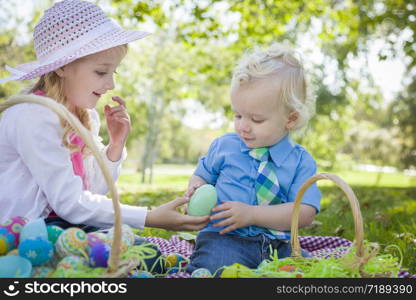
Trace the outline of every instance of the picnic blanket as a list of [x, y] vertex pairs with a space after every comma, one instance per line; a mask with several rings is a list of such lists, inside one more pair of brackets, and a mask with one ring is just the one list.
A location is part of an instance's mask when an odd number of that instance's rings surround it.
[[[326, 257], [330, 253], [335, 256], [339, 256], [345, 253], [346, 249], [340, 246], [348, 247], [353, 243], [345, 238], [330, 236], [300, 236], [299, 239], [300, 245], [302, 249], [307, 251], [314, 257]], [[189, 258], [192, 253], [194, 248], [194, 244], [180, 238], [179, 236], [174, 235], [168, 240], [157, 237], [145, 237], [148, 241], [158, 245], [162, 254], [167, 255], [173, 253], [177, 253]], [[168, 274], [165, 278], [189, 278], [191, 277], [189, 273], [183, 271], [173, 274]], [[416, 278], [416, 274], [409, 274], [407, 271], [403, 270], [398, 273], [398, 278]]]

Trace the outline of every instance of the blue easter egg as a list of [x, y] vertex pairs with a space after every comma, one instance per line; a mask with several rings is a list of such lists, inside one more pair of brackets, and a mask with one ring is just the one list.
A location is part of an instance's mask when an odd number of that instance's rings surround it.
[[191, 278], [212, 278], [213, 276], [209, 270], [205, 268], [199, 268], [195, 270], [194, 270], [191, 275]]
[[30, 222], [23, 226], [23, 227], [20, 233], [20, 242], [21, 242], [27, 239], [32, 239], [41, 238], [45, 240], [48, 240], [48, 234], [46, 226], [44, 219], [40, 218]]
[[108, 259], [110, 255], [111, 248], [109, 244], [104, 243], [101, 243], [94, 245], [91, 249], [89, 253], [89, 263], [91, 267], [102, 267], [106, 268], [108, 265]]
[[0, 278], [25, 278], [30, 277], [32, 270], [32, 265], [30, 261], [23, 257], [17, 256], [11, 255], [13, 256], [6, 256], [0, 257]]
[[26, 239], [20, 242], [19, 249], [19, 256], [26, 258], [31, 262], [33, 266], [38, 266], [46, 263], [52, 259], [54, 253], [54, 249], [52, 243], [46, 239], [44, 239], [39, 237], [35, 239]]

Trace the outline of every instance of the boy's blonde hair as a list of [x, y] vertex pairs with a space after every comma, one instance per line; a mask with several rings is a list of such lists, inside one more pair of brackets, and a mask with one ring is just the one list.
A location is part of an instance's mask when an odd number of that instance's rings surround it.
[[276, 97], [284, 105], [288, 112], [295, 111], [298, 113], [298, 120], [293, 130], [300, 129], [306, 125], [315, 112], [315, 99], [311, 95], [307, 82], [307, 78], [299, 55], [289, 48], [278, 43], [274, 43], [266, 50], [257, 48], [243, 56], [234, 69], [231, 87], [234, 88], [242, 84], [250, 82], [259, 79], [272, 77], [276, 78], [276, 83], [279, 88]]
[[[61, 77], [56, 74], [56, 72], [52, 71], [41, 76], [32, 88], [29, 89], [29, 94], [39, 90], [43, 91], [47, 97], [51, 98], [67, 107], [68, 107], [67, 99], [64, 94], [63, 81]], [[80, 150], [77, 145], [73, 145], [70, 141], [71, 135], [74, 133], [74, 129], [70, 125], [70, 124], [61, 119], [61, 123], [64, 132], [62, 141], [64, 146], [68, 148], [71, 152]], [[77, 116], [81, 122], [88, 130], [92, 130], [91, 124], [90, 115], [87, 109], [83, 109], [77, 107], [75, 112]], [[119, 46], [114, 47], [114, 50], [118, 52], [121, 57], [127, 53], [128, 45], [124, 44]], [[89, 151], [84, 146], [83, 153], [88, 155]], [[79, 59], [86, 58], [84, 57]]]

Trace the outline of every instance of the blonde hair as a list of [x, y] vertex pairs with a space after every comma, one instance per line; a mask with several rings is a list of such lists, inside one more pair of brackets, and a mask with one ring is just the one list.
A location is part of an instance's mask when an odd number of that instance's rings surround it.
[[[63, 84], [64, 84], [62, 78], [56, 74], [56, 72], [52, 71], [41, 76], [34, 86], [29, 89], [29, 94], [39, 90], [43, 91], [47, 97], [51, 98], [67, 107], [68, 109], [69, 105], [67, 99], [64, 93]], [[62, 141], [64, 146], [68, 148], [72, 152], [81, 150], [77, 145], [72, 144], [70, 140], [74, 130], [70, 124], [61, 119], [60, 121], [63, 129], [63, 136]], [[81, 122], [90, 132], [92, 128], [91, 124], [90, 115], [87, 109], [76, 107], [74, 112]], [[119, 52], [120, 56], [124, 56], [127, 52], [127, 43], [119, 46], [114, 47], [113, 49]], [[87, 155], [91, 153], [84, 147], [83, 154]], [[79, 59], [86, 58], [83, 57]]]
[[299, 55], [294, 51], [287, 47], [277, 43], [273, 43], [267, 50], [263, 50], [257, 47], [252, 51], [245, 54], [237, 64], [234, 70], [232, 80], [232, 88], [237, 87], [242, 84], [254, 81], [258, 79], [272, 77], [276, 78], [276, 82], [279, 87], [277, 97], [285, 106], [288, 111], [296, 111], [298, 114], [298, 120], [293, 130], [301, 129], [307, 124], [315, 112], [315, 100], [308, 85], [306, 75]]

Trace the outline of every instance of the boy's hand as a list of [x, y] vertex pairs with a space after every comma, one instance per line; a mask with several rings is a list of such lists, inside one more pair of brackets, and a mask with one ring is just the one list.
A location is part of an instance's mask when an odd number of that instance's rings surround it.
[[193, 194], [197, 188], [201, 187], [203, 185], [207, 184], [207, 182], [205, 180], [198, 176], [194, 175], [192, 175], [188, 185], [188, 189], [184, 196], [185, 197], [190, 198]]
[[189, 186], [187, 191], [184, 196], [188, 198], [189, 198], [194, 194], [195, 190], [199, 188], [200, 187], [206, 183], [199, 182], [197, 182]]
[[215, 227], [220, 227], [225, 226], [225, 228], [219, 232], [220, 234], [224, 234], [236, 229], [243, 227], [249, 226], [254, 224], [254, 215], [256, 206], [248, 205], [240, 202], [234, 201], [223, 201], [223, 203], [213, 208], [211, 212], [220, 212], [209, 217], [212, 222], [214, 220], [225, 219], [213, 225]]

